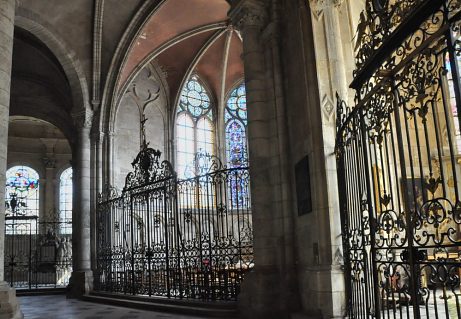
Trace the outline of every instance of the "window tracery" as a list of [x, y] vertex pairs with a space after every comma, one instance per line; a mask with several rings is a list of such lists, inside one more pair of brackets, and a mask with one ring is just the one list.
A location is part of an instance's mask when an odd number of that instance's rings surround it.
[[229, 98], [226, 103], [225, 116], [226, 149], [226, 155], [229, 168], [244, 167], [248, 165], [247, 146], [247, 112], [245, 86], [242, 84], [231, 93]]
[[[227, 101], [224, 117], [225, 121], [226, 151], [227, 164], [229, 169], [243, 168], [248, 166], [247, 129], [247, 108], [245, 86], [242, 84], [232, 91]], [[245, 184], [247, 180], [239, 175], [242, 171], [236, 170], [233, 177], [230, 181], [230, 198], [232, 207], [245, 207], [249, 199], [248, 188]]]
[[182, 90], [179, 104], [177, 112], [176, 129], [177, 149], [176, 153], [177, 170], [179, 178], [187, 178], [195, 175], [195, 169], [193, 165], [196, 152], [214, 154], [215, 132], [214, 116], [209, 95], [204, 87], [200, 82], [197, 76], [193, 75], [188, 81]]

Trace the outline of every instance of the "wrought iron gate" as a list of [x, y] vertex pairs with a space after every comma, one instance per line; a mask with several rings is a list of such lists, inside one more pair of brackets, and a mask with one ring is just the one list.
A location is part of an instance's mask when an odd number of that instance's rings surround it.
[[356, 90], [355, 107], [349, 109], [344, 101], [338, 101], [336, 154], [338, 159], [338, 174], [347, 284], [347, 310], [349, 318], [461, 318], [461, 293], [460, 289], [461, 243], [461, 137], [460, 133], [461, 91], [460, 81], [461, 51], [460, 30], [461, 2], [457, 0], [366, 0], [366, 10], [361, 16], [357, 33], [358, 39], [357, 67], [351, 87]]
[[174, 298], [186, 298], [208, 300], [230, 300], [236, 298], [244, 273], [253, 266], [252, 235], [248, 168], [239, 168], [227, 169], [215, 158], [208, 156], [200, 156], [196, 159], [206, 162], [200, 175], [186, 180], [178, 180], [169, 162], [160, 160], [161, 153], [145, 146], [133, 163], [134, 171], [127, 176], [124, 189], [120, 197], [114, 189], [105, 191], [98, 202], [97, 217], [98, 236], [97, 241], [97, 270], [95, 274], [95, 290], [116, 293]]
[[71, 232], [72, 226], [70, 221], [39, 221], [38, 216], [26, 216], [15, 215], [5, 217], [5, 257], [4, 261], [5, 273], [5, 281], [18, 290], [28, 290], [50, 288], [64, 288], [68, 285], [72, 270], [72, 255]]

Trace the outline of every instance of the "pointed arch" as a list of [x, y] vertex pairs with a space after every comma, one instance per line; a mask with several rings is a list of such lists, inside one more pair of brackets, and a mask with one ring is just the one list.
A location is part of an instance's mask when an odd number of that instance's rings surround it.
[[192, 165], [196, 152], [205, 152], [211, 154], [215, 154], [215, 119], [213, 105], [209, 92], [204, 84], [198, 75], [194, 74], [186, 82], [181, 91], [178, 104], [176, 108], [176, 167], [179, 177], [183, 178], [195, 175], [195, 169]]

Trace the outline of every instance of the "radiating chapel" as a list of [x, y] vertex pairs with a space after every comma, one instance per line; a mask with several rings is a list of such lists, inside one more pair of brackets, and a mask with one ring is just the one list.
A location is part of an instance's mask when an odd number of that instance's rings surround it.
[[461, 0], [0, 0], [0, 318], [190, 318], [304, 319], [318, 318], [431, 319], [461, 319]]

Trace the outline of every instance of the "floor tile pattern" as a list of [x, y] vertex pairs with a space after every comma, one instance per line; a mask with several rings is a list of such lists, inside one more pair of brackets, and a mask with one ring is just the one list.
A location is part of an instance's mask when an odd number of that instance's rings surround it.
[[204, 317], [188, 316], [175, 314], [154, 312], [134, 309], [130, 308], [112, 306], [89, 302], [81, 301], [73, 299], [68, 299], [63, 295], [52, 295], [50, 296], [36, 296], [18, 297], [21, 307], [25, 319], [104, 319], [108, 318], [113, 319], [205, 319]]

